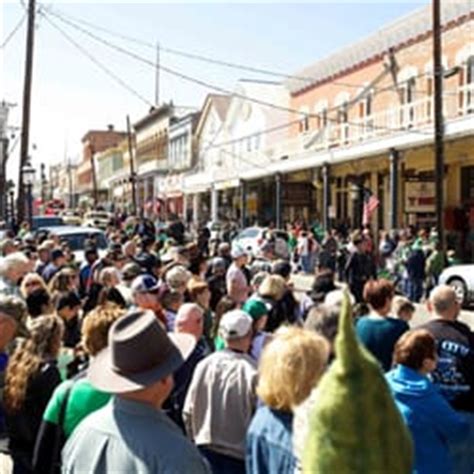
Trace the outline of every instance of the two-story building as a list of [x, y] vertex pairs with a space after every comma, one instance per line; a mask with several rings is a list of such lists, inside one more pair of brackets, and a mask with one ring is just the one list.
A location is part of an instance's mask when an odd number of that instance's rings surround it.
[[[434, 153], [432, 29], [430, 9], [429, 5], [386, 26], [375, 33], [298, 72], [288, 84], [291, 94], [291, 108], [301, 113], [301, 120], [291, 128], [291, 138], [286, 145], [288, 160], [275, 170], [284, 173], [313, 169], [318, 190], [318, 206], [326, 226], [345, 224], [349, 226], [360, 224], [365, 189], [371, 190], [380, 203], [372, 223], [375, 228], [395, 228], [410, 224], [433, 226], [435, 219]], [[468, 2], [442, 2], [443, 48], [443, 97], [445, 128], [445, 225], [453, 239], [465, 240], [468, 228], [474, 226], [474, 38], [474, 6]]]
[[[126, 138], [127, 133], [115, 131], [113, 126], [109, 125], [107, 130], [92, 130], [86, 133], [82, 139], [83, 152], [81, 161], [78, 166], [77, 172], [78, 188], [80, 195], [80, 199], [84, 206], [89, 206], [99, 203], [102, 199], [99, 189], [99, 182], [97, 172], [96, 155], [110, 148], [116, 147], [120, 142]], [[97, 203], [93, 202], [97, 199]]]
[[163, 218], [167, 218], [170, 215], [176, 215], [188, 221], [189, 219], [187, 202], [185, 198], [184, 185], [184, 181], [185, 173], [196, 165], [197, 151], [197, 147], [195, 137], [195, 133], [200, 114], [196, 112], [192, 112], [184, 116], [173, 118], [169, 126], [168, 162], [167, 173], [160, 178], [158, 186], [159, 192], [159, 209]]

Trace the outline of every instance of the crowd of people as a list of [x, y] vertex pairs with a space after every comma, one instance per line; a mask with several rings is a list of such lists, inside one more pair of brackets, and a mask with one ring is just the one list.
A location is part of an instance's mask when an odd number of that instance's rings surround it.
[[[109, 248], [100, 253], [93, 238], [85, 244], [83, 262], [78, 262], [68, 245], [52, 233], [23, 233], [0, 242], [0, 367], [1, 374], [0, 435], [0, 473], [70, 473], [278, 473], [309, 472], [303, 451], [311, 450], [311, 417], [318, 404], [318, 385], [341, 355], [335, 342], [341, 328], [341, 307], [346, 298], [354, 308], [352, 328], [361, 346], [377, 364], [392, 403], [411, 436], [415, 455], [411, 469], [418, 473], [473, 472], [469, 427], [474, 406], [474, 336], [468, 326], [458, 320], [460, 305], [452, 288], [437, 285], [438, 269], [426, 280], [425, 268], [439, 268], [429, 262], [437, 258], [436, 236], [408, 231], [382, 238], [377, 252], [371, 235], [365, 231], [352, 233], [349, 244], [337, 233], [319, 237], [305, 228], [293, 227], [286, 242], [269, 229], [255, 257], [235, 242], [213, 243], [205, 229], [189, 240], [180, 221], [159, 229], [143, 219], [131, 224], [110, 226], [107, 232]], [[420, 327], [411, 330], [409, 323], [424, 292], [433, 318]], [[290, 277], [300, 270], [312, 276], [312, 288], [306, 293], [296, 292]], [[386, 413], [377, 406], [371, 407], [383, 427]], [[355, 439], [364, 422], [351, 426]], [[385, 449], [375, 438], [371, 450]], [[336, 422], [326, 429], [339, 429]]]

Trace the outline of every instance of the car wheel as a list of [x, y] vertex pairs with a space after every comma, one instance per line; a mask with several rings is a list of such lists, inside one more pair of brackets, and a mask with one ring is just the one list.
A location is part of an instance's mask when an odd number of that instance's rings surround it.
[[452, 278], [448, 283], [450, 287], [454, 290], [457, 297], [463, 306], [464, 305], [468, 303], [468, 294], [467, 287], [465, 283], [462, 279], [458, 278]]

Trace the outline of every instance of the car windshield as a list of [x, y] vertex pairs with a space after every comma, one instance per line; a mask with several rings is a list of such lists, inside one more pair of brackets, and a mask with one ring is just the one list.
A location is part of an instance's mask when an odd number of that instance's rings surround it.
[[63, 226], [65, 225], [62, 217], [33, 217], [33, 228], [35, 229], [44, 227], [48, 227]]
[[260, 231], [258, 228], [250, 228], [244, 230], [240, 233], [239, 238], [254, 238], [258, 236]]
[[94, 234], [86, 233], [81, 233], [79, 234], [72, 234], [60, 236], [61, 241], [66, 242], [72, 251], [83, 250], [86, 246], [87, 240], [95, 240], [96, 248], [101, 249], [107, 249], [107, 241], [105, 235], [101, 233], [92, 233]]

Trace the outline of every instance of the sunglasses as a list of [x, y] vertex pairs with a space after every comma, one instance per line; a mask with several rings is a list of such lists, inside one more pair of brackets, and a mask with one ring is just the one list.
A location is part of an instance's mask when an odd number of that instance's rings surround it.
[[25, 287], [40, 286], [42, 284], [38, 281], [32, 281], [27, 283], [26, 282]]

